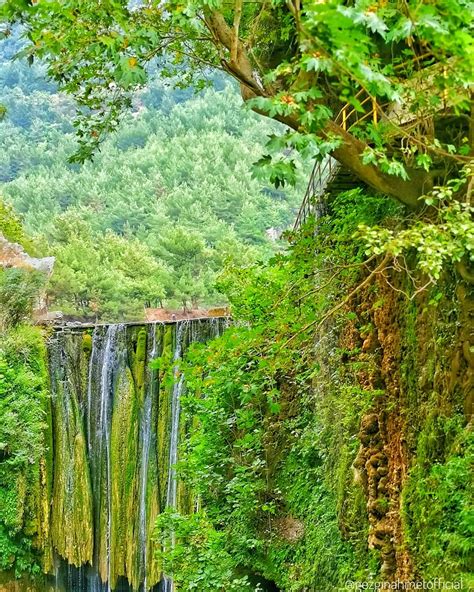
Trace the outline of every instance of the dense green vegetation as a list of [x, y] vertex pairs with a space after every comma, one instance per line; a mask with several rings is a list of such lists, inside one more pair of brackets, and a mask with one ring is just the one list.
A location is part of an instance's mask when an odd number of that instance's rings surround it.
[[[257, 590], [268, 580], [284, 591], [340, 590], [348, 582], [371, 583], [441, 579], [466, 590], [472, 587], [473, 526], [472, 493], [474, 381], [473, 306], [474, 261], [472, 71], [471, 3], [466, 0], [360, 0], [233, 2], [200, 0], [147, 2], [76, 0], [37, 2], [4, 1], [0, 6], [0, 28], [7, 54], [0, 71], [6, 89], [1, 101], [2, 191], [34, 235], [37, 253], [57, 256], [57, 266], [50, 285], [50, 300], [65, 311], [113, 319], [140, 316], [145, 305], [231, 302], [235, 324], [211, 344], [192, 348], [183, 364], [188, 388], [181, 395], [180, 455], [177, 503], [163, 499], [165, 476], [158, 478], [162, 506], [156, 509], [155, 560], [182, 590], [226, 591]], [[115, 489], [112, 522], [99, 499], [100, 575], [117, 577], [130, 562], [129, 580], [138, 583], [142, 567], [134, 549], [137, 489], [138, 422], [145, 391], [145, 331], [127, 354], [132, 363], [115, 405], [114, 460], [99, 465], [106, 477], [109, 466], [127, 466], [122, 506]], [[6, 392], [18, 393], [4, 405], [6, 413], [26, 399], [34, 402], [24, 420], [40, 453], [48, 432], [34, 414], [44, 388], [44, 354], [34, 333], [18, 325], [28, 317], [35, 288], [23, 291], [24, 273], [5, 269], [0, 287], [3, 308], [20, 314], [4, 314]], [[4, 525], [4, 565], [21, 571], [37, 569], [29, 548], [43, 518], [30, 530], [21, 493], [25, 478], [34, 484], [41, 462], [32, 455], [32, 465], [2, 469], [8, 508]], [[290, 234], [283, 250], [266, 239], [266, 230], [288, 228], [299, 201], [292, 189], [307, 158], [322, 163], [312, 182], [317, 187], [327, 172], [330, 154], [344, 170], [325, 195], [309, 195], [317, 204], [299, 231]], [[84, 483], [88, 474], [80, 405], [74, 404], [65, 424], [79, 426], [77, 433], [57, 425], [56, 440], [65, 444], [59, 469], [60, 506], [73, 498], [71, 524], [93, 503], [68, 494], [64, 467], [79, 464]], [[158, 466], [162, 472], [172, 446], [165, 436], [178, 406], [177, 355], [169, 337], [155, 368], [167, 394], [158, 411]], [[73, 564], [92, 558], [92, 530], [84, 556], [56, 505], [54, 543]], [[87, 348], [78, 338], [69, 373], [85, 381]], [[20, 25], [24, 44], [20, 53], [34, 69], [9, 65]], [[8, 237], [23, 237], [7, 206], [0, 211]], [[234, 87], [225, 85], [216, 69], [238, 80], [242, 101], [268, 121], [244, 109]], [[119, 522], [127, 543], [109, 550], [107, 538]], [[15, 435], [28, 407], [22, 406], [5, 425]], [[71, 401], [59, 354], [55, 368], [66, 401]], [[34, 376], [24, 388], [15, 380], [31, 370]], [[69, 455], [69, 433], [79, 456]], [[16, 335], [31, 336], [30, 350]], [[30, 515], [45, 517], [40, 503]], [[2, 463], [14, 462], [8, 452], [0, 456]], [[53, 84], [44, 81], [39, 59]], [[188, 88], [207, 88], [193, 97]], [[110, 568], [110, 555], [122, 563]], [[255, 178], [248, 172], [256, 159]]]
[[8, 62], [8, 56], [18, 44], [10, 44], [0, 65], [0, 79], [4, 85], [2, 100], [8, 113], [0, 128], [0, 150], [1, 192], [21, 215], [41, 254], [58, 258], [49, 289], [51, 307], [70, 313], [97, 315], [108, 318], [143, 316], [143, 306], [217, 304], [224, 298], [215, 288], [215, 278], [228, 260], [242, 264], [269, 256], [275, 247], [265, 231], [269, 229], [284, 230], [291, 222], [299, 201], [298, 192], [273, 190], [251, 176], [251, 165], [261, 154], [266, 135], [276, 128], [273, 124], [239, 108], [240, 101], [234, 89], [215, 79], [216, 87], [196, 96], [190, 91], [179, 91], [157, 82], [137, 95], [132, 114], [124, 120], [118, 133], [106, 143], [93, 162], [82, 167], [66, 162], [76, 146], [70, 125], [72, 102], [42, 80], [42, 68]]
[[[40, 492], [41, 477], [44, 466], [40, 467], [40, 459], [47, 462], [49, 441], [49, 392], [46, 345], [42, 331], [28, 325], [33, 306], [44, 283], [44, 277], [33, 270], [13, 267], [0, 267], [0, 415], [1, 419], [0, 426], [0, 571], [14, 570], [18, 575], [24, 572], [38, 573], [41, 569], [38, 555], [32, 545], [40, 534], [45, 515]], [[31, 242], [26, 235], [19, 219], [9, 207], [0, 202], [0, 233], [9, 240], [31, 248]]]
[[[0, 333], [18, 325], [23, 321], [29, 321], [34, 307], [37, 302], [38, 297], [46, 282], [44, 275], [32, 269], [10, 266], [1, 266], [0, 271]], [[25, 233], [19, 218], [10, 207], [0, 200], [0, 235], [10, 242], [19, 244], [24, 248], [34, 250], [33, 243]]]
[[42, 521], [45, 517], [40, 485], [42, 470], [39, 460], [47, 458], [49, 410], [49, 394], [45, 343], [40, 329], [21, 326], [2, 333], [0, 352], [0, 415], [2, 419], [0, 427], [0, 570], [15, 570], [18, 575], [25, 571], [34, 573], [40, 571], [39, 557], [32, 547], [32, 541], [41, 535]]
[[[462, 385], [446, 385], [454, 336], [451, 314], [460, 315], [449, 282], [407, 304], [405, 297], [394, 297], [376, 276], [340, 310], [327, 317], [334, 306], [367, 276], [364, 251], [353, 243], [352, 235], [360, 223], [390, 225], [403, 211], [357, 189], [338, 196], [331, 205], [331, 213], [321, 221], [316, 240], [308, 227], [305, 234], [295, 237], [289, 253], [250, 270], [231, 270], [224, 283], [238, 324], [208, 346], [196, 346], [187, 358], [188, 394], [183, 405], [190, 430], [182, 445], [181, 475], [198, 498], [201, 511], [190, 516], [166, 514], [159, 519], [157, 535], [168, 551], [160, 556], [167, 573], [172, 573], [184, 590], [254, 590], [256, 572], [277, 583], [281, 590], [341, 589], [347, 581], [379, 580], [380, 568], [389, 555], [382, 546], [368, 547], [375, 529], [381, 530], [385, 515], [396, 508], [394, 494], [376, 498], [364, 487], [365, 471], [362, 452], [368, 443], [363, 423], [377, 415], [388, 432], [391, 421], [404, 418], [398, 429], [407, 440], [407, 480], [402, 483], [402, 533], [397, 533], [391, 518], [384, 528], [392, 528], [399, 554], [410, 553], [412, 577], [428, 580], [436, 577], [468, 586], [472, 550], [472, 432], [465, 424]], [[394, 356], [402, 369], [384, 370], [389, 356]], [[433, 324], [432, 331], [416, 317], [421, 311]], [[174, 531], [177, 543], [170, 551], [169, 536]], [[392, 273], [390, 280], [399, 287], [400, 277]], [[398, 339], [402, 350], [391, 351]], [[384, 343], [384, 332], [392, 342]], [[445, 347], [444, 356], [435, 353]]]

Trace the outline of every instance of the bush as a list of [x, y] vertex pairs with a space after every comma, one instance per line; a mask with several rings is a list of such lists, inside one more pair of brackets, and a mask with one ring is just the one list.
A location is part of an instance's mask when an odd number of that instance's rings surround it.
[[4, 331], [11, 327], [15, 327], [30, 317], [32, 313], [34, 305], [44, 284], [45, 278], [40, 272], [19, 268], [5, 268], [0, 270], [0, 331]]

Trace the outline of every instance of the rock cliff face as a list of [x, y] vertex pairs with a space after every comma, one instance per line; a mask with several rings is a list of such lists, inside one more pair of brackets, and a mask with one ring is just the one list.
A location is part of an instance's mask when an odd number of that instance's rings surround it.
[[[311, 581], [321, 583], [321, 589], [338, 589], [336, 584], [327, 584], [331, 577], [349, 573], [354, 580], [364, 581], [373, 577], [387, 582], [432, 580], [436, 577], [463, 583], [467, 591], [471, 577], [469, 515], [473, 444], [472, 432], [473, 370], [472, 362], [474, 315], [472, 287], [448, 273], [433, 292], [426, 292], [409, 301], [402, 293], [404, 278], [394, 274], [389, 285], [382, 277], [346, 306], [345, 316], [314, 334], [312, 356], [316, 368], [308, 392], [289, 374], [280, 387], [280, 416], [268, 419], [279, 424], [265, 435], [269, 458], [278, 457], [270, 467], [272, 479], [279, 484], [275, 496], [289, 490], [273, 523], [281, 544], [298, 551], [298, 565], [290, 579], [278, 565], [276, 582], [284, 590], [292, 589], [291, 583], [316, 557], [320, 564]], [[284, 514], [301, 520], [300, 530], [305, 536], [292, 538], [284, 527]], [[292, 442], [292, 433], [284, 427], [308, 417], [307, 436], [300, 434]], [[337, 541], [338, 560], [331, 563], [331, 553], [325, 531], [331, 532], [331, 544]], [[310, 499], [319, 486], [322, 492], [314, 501]], [[296, 453], [298, 462], [286, 460]]]
[[36, 258], [29, 255], [20, 244], [9, 242], [0, 232], [0, 267], [17, 267], [35, 270], [45, 274], [49, 277], [53, 271], [55, 261], [55, 257]]
[[[368, 546], [380, 554], [382, 576], [387, 579], [407, 580], [414, 577], [435, 577], [436, 572], [428, 573], [432, 563], [431, 555], [440, 552], [439, 561], [444, 561], [441, 539], [449, 540], [448, 529], [463, 529], [455, 522], [448, 525], [447, 515], [456, 505], [442, 489], [443, 471], [452, 472], [450, 479], [461, 479], [463, 454], [468, 454], [470, 427], [472, 423], [473, 377], [471, 359], [466, 350], [472, 351], [473, 291], [460, 284], [454, 289], [455, 281], [449, 280], [439, 288], [445, 291], [444, 304], [435, 306], [427, 294], [410, 303], [383, 281], [377, 283], [377, 297], [382, 304], [376, 307], [374, 297], [369, 294], [356, 307], [357, 313], [370, 319], [370, 327], [351, 331], [351, 342], [358, 362], [371, 361], [371, 371], [357, 377], [360, 384], [376, 384], [384, 390], [371, 407], [361, 418], [358, 436], [360, 447], [353, 465], [357, 479], [363, 486], [367, 502], [368, 532]], [[462, 553], [449, 546], [454, 562], [462, 565]], [[456, 493], [462, 502], [465, 484]], [[458, 298], [460, 289], [465, 298]], [[429, 538], [433, 536], [431, 552]]]
[[[39, 272], [49, 278], [53, 271], [55, 261], [54, 257], [37, 258], [30, 256], [20, 244], [11, 242], [0, 232], [0, 268], [19, 268]], [[34, 307], [34, 315], [36, 318], [40, 315], [47, 315], [47, 310], [46, 295], [44, 290], [38, 294], [37, 302]]]

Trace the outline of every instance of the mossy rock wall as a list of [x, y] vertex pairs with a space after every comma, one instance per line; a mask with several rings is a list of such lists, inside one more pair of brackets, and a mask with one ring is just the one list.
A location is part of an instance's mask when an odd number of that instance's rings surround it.
[[[288, 513], [300, 520], [304, 539], [302, 544], [276, 544], [270, 549], [268, 575], [274, 577], [284, 589], [290, 589], [292, 579], [312, 585], [316, 582], [330, 587], [347, 580], [431, 580], [438, 578], [463, 584], [466, 591], [472, 584], [472, 470], [474, 443], [472, 429], [473, 369], [465, 344], [473, 322], [473, 290], [449, 276], [437, 288], [424, 292], [411, 301], [403, 295], [402, 277], [394, 275], [389, 285], [382, 278], [347, 306], [345, 314], [335, 321], [331, 331], [320, 331], [315, 337], [314, 357], [317, 368], [309, 393], [303, 397], [290, 385], [281, 389], [284, 422], [295, 421], [309, 412], [312, 419], [289, 455], [276, 460], [278, 465], [273, 476], [279, 489], [284, 491]], [[276, 450], [285, 450], [285, 432], [273, 429], [270, 444]], [[291, 566], [288, 572], [281, 567], [288, 560]]]
[[81, 334], [68, 337], [61, 335], [52, 345], [50, 358], [52, 398], [53, 440], [54, 444], [52, 508], [52, 539], [54, 548], [59, 555], [75, 566], [92, 561], [94, 544], [93, 535], [92, 496], [88, 462], [85, 429], [82, 418], [82, 407], [85, 397], [87, 367], [83, 355]]
[[[171, 409], [177, 357], [194, 340], [204, 341], [221, 329], [222, 321], [185, 321], [178, 334], [176, 324], [136, 326], [115, 325], [99, 326], [92, 330], [75, 329], [55, 332], [49, 339], [49, 359], [51, 398], [47, 400], [45, 437], [50, 443], [38, 468], [38, 489], [32, 514], [40, 522], [38, 545], [44, 550], [43, 570], [51, 573], [55, 562], [62, 561], [77, 567], [89, 564], [96, 568], [102, 582], [109, 580], [112, 590], [124, 577], [135, 591], [146, 580], [149, 588], [159, 582], [161, 574], [155, 559], [153, 532], [156, 518], [166, 505], [169, 469], [169, 452]], [[180, 484], [178, 502], [189, 508], [189, 495]], [[150, 367], [151, 359], [159, 359], [159, 368]]]

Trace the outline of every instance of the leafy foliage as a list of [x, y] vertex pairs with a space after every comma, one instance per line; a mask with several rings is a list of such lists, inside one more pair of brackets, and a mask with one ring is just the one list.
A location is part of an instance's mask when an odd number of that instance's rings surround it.
[[187, 517], [181, 516], [165, 510], [158, 519], [157, 528], [163, 545], [167, 545], [172, 536], [179, 540], [179, 544], [171, 547], [166, 555], [167, 563], [172, 573], [177, 574], [174, 582], [185, 590], [200, 590], [207, 592], [219, 590], [227, 592], [235, 592], [255, 589], [250, 586], [247, 576], [237, 577], [234, 570], [235, 564], [235, 559], [226, 549], [225, 533], [214, 529], [204, 513], [199, 512]]
[[[20, 2], [8, 0], [0, 8], [7, 38], [14, 23], [22, 23], [28, 44], [20, 54], [32, 61], [44, 59], [51, 79], [77, 99], [77, 149], [66, 172], [52, 157], [54, 175], [35, 178], [34, 192], [17, 170], [21, 157], [8, 169], [5, 192], [26, 215], [25, 195], [53, 204], [39, 217], [45, 237], [54, 245], [66, 271], [59, 285], [74, 285], [68, 299], [84, 309], [108, 313], [103, 304], [116, 292], [121, 309], [125, 300], [136, 298], [134, 306], [153, 298], [211, 299], [227, 293], [239, 323], [207, 349], [195, 348], [188, 361], [189, 392], [183, 403], [188, 423], [181, 473], [204, 510], [193, 516], [167, 516], [159, 525], [163, 567], [184, 585], [221, 589], [246, 586], [252, 571], [276, 581], [283, 589], [338, 588], [349, 576], [369, 581], [377, 571], [377, 560], [365, 545], [368, 524], [364, 496], [351, 477], [360, 417], [385, 395], [375, 385], [357, 380], [371, 361], [360, 361], [353, 347], [338, 347], [343, 328], [367, 322], [367, 309], [359, 316], [345, 307], [363, 270], [384, 252], [410, 275], [413, 254], [431, 283], [441, 278], [443, 269], [454, 263], [469, 279], [472, 261], [471, 170], [464, 185], [457, 183], [472, 154], [471, 135], [472, 39], [468, 30], [472, 5], [464, 0], [317, 2], [174, 2]], [[466, 506], [467, 447], [460, 411], [455, 407], [449, 416], [459, 423], [452, 449], [446, 442], [438, 459], [430, 447], [432, 435], [443, 431], [416, 423], [414, 455], [406, 493], [406, 533], [420, 573], [465, 574], [470, 524]], [[405, 210], [358, 190], [338, 197], [316, 230], [307, 226], [287, 254], [277, 255], [271, 262], [244, 269], [240, 266], [269, 251], [262, 238], [267, 223], [282, 229], [289, 209], [279, 207], [287, 195], [253, 183], [241, 187], [239, 162], [260, 158], [256, 173], [268, 175], [277, 188], [296, 180], [300, 156], [322, 159], [330, 154], [370, 186], [422, 214], [408, 227]], [[243, 98], [254, 110], [286, 124], [289, 129], [270, 128], [269, 155], [259, 149], [234, 158], [237, 130], [230, 117], [216, 115], [216, 105], [235, 107], [232, 92], [208, 93], [198, 109], [193, 101], [196, 133], [187, 133], [186, 105], [171, 106], [160, 119], [145, 103], [166, 102], [143, 87], [156, 72], [183, 85], [208, 83], [209, 68], [221, 68], [239, 81]], [[108, 178], [103, 182], [112, 198], [103, 210], [102, 184], [81, 194], [84, 178], [75, 165], [95, 155], [101, 145], [106, 149], [85, 172], [86, 177], [103, 169], [129, 170], [112, 192]], [[160, 289], [144, 284], [127, 269], [120, 252], [125, 246], [129, 240], [137, 260], [153, 278], [170, 273]], [[206, 183], [210, 171], [189, 165], [205, 160], [226, 173], [224, 185]], [[261, 128], [248, 115], [244, 145], [260, 145]], [[225, 259], [233, 269], [221, 279], [219, 293], [207, 290]], [[412, 386], [423, 362], [415, 355], [401, 386]], [[83, 246], [63, 216], [72, 211], [72, 225], [85, 218]], [[99, 271], [110, 259], [115, 265], [110, 280], [100, 283]], [[31, 115], [20, 107], [19, 121], [30, 131]], [[138, 175], [148, 190], [141, 195], [133, 182]], [[136, 239], [146, 243], [156, 264], [139, 248]], [[127, 108], [134, 114], [119, 131], [119, 124]], [[153, 141], [141, 130], [141, 118], [153, 131]], [[419, 407], [412, 402], [405, 410], [412, 417]], [[193, 222], [199, 219], [207, 232], [197, 232]], [[110, 131], [117, 132], [109, 144], [102, 143]], [[368, 244], [353, 241], [362, 232]], [[433, 300], [436, 307], [444, 296], [440, 291]], [[41, 174], [42, 156], [34, 153]], [[329, 330], [326, 320], [338, 312]], [[204, 113], [212, 132], [202, 126]], [[70, 233], [61, 245], [63, 227]], [[434, 377], [440, 373], [431, 356]], [[396, 317], [407, 320], [408, 308]], [[158, 69], [149, 64], [158, 56]]]
[[474, 261], [474, 224], [473, 217], [474, 209], [469, 202], [461, 202], [454, 198], [455, 192], [465, 183], [465, 179], [452, 179], [446, 187], [436, 187], [426, 200], [426, 204], [434, 208], [435, 214], [430, 221], [418, 220], [407, 228], [396, 230], [373, 227], [359, 226], [360, 234], [367, 244], [367, 254], [374, 254], [389, 253], [396, 260], [403, 260], [415, 251], [417, 258], [417, 266], [429, 277], [429, 283], [436, 283], [444, 270], [464, 260], [470, 263]]
[[[183, 444], [179, 473], [194, 493], [203, 512], [195, 516], [173, 516], [170, 521], [176, 526], [175, 544], [171, 546], [169, 517], [159, 521], [157, 535], [165, 547], [161, 556], [166, 572], [185, 582], [189, 572], [198, 577], [192, 566], [197, 564], [201, 575], [221, 565], [199, 546], [207, 541], [220, 540], [220, 552], [233, 559], [233, 574], [262, 575], [287, 591], [322, 585], [327, 589], [335, 589], [355, 574], [368, 579], [378, 563], [365, 546], [367, 523], [364, 495], [359, 485], [352, 483], [350, 468], [357, 451], [356, 436], [360, 418], [380, 393], [375, 389], [355, 387], [354, 381], [360, 366], [342, 361], [349, 355], [338, 347], [336, 333], [320, 334], [314, 351], [314, 334], [304, 329], [316, 319], [322, 318], [343, 289], [357, 280], [364, 257], [363, 246], [353, 249], [352, 236], [360, 222], [373, 223], [394, 212], [383, 199], [353, 191], [341, 195], [332, 207], [332, 215], [322, 219], [316, 242], [311, 227], [294, 242], [287, 254], [275, 257], [268, 265], [232, 270], [223, 280], [237, 323], [220, 338], [204, 346], [193, 347], [186, 360], [187, 392], [182, 402], [189, 432]], [[339, 276], [326, 283], [336, 269]], [[336, 326], [347, 320], [343, 313]]]
[[19, 574], [25, 571], [36, 573], [40, 571], [39, 558], [32, 545], [32, 537], [39, 531], [37, 506], [40, 481], [40, 460], [46, 452], [48, 394], [48, 379], [46, 367], [46, 353], [43, 337], [37, 328], [22, 326], [3, 333], [0, 351], [0, 414], [2, 418], [0, 432], [0, 570], [14, 570]]

